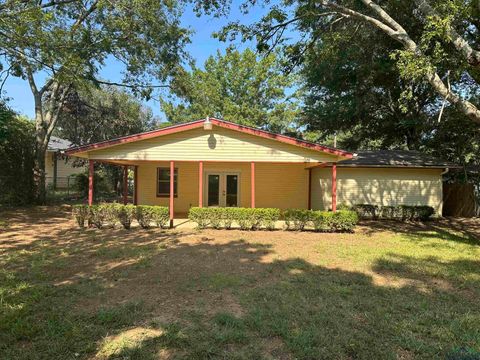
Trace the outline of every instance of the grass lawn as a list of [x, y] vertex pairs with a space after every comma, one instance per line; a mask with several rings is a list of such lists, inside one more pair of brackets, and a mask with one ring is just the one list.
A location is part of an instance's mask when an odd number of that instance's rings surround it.
[[374, 359], [478, 359], [480, 350], [480, 259], [479, 222], [464, 223], [441, 221], [423, 225], [403, 225], [395, 223], [372, 223], [361, 226], [355, 234], [327, 234], [282, 232], [252, 232], [212, 230], [170, 230], [76, 229], [67, 208], [31, 208], [1, 213], [0, 234], [0, 359]]

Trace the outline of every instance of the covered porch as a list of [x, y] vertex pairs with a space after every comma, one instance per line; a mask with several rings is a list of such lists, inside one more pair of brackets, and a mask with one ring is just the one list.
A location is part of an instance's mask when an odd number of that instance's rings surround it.
[[[316, 167], [329, 167], [331, 171], [331, 210], [336, 212], [337, 196], [336, 176], [337, 168], [335, 162], [315, 163], [291, 163], [243, 161], [189, 161], [181, 160], [159, 161], [133, 161], [105, 159], [89, 159], [89, 181], [88, 204], [94, 204], [94, 176], [95, 162], [106, 162], [123, 167], [124, 189], [127, 189], [128, 170], [132, 168], [134, 175], [134, 185], [133, 204], [169, 206], [171, 227], [177, 219], [185, 219], [191, 207], [219, 206], [224, 207], [268, 207], [284, 209], [291, 208], [312, 209], [312, 169]], [[123, 203], [128, 204], [128, 194], [124, 192]]]

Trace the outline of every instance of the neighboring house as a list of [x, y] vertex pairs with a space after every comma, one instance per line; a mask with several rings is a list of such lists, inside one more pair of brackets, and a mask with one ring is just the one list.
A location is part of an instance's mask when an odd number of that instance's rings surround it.
[[[389, 205], [407, 204], [412, 205], [431, 205], [439, 215], [442, 209], [442, 172], [454, 165], [411, 152], [364, 152], [356, 154], [221, 120], [208, 118], [148, 132], [70, 149], [65, 153], [90, 160], [90, 175], [93, 184], [93, 162], [98, 161], [133, 167], [135, 172], [134, 204], [170, 205], [172, 213], [185, 213], [193, 206], [219, 206], [336, 209], [337, 204], [351, 204], [363, 203]], [[89, 195], [89, 202], [93, 202], [93, 186]]]
[[85, 171], [85, 167], [74, 167], [73, 163], [75, 159], [65, 155], [65, 151], [73, 145], [67, 140], [52, 136], [50, 139], [45, 157], [46, 185], [55, 188], [67, 188], [72, 182], [72, 176]]

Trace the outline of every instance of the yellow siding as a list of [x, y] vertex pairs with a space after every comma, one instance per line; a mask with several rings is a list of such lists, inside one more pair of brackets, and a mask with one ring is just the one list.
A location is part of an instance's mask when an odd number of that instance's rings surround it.
[[256, 166], [256, 207], [274, 207], [283, 209], [290, 208], [307, 208], [308, 204], [308, 173], [303, 164], [280, 164], [258, 163]]
[[[371, 168], [345, 168], [337, 167], [337, 204], [344, 204], [348, 205], [361, 204], [388, 205], [428, 205], [434, 207], [437, 214], [441, 214], [442, 208], [442, 182], [441, 169], [411, 169], [385, 168], [381, 169]], [[312, 173], [312, 209], [326, 209], [331, 207], [331, 168], [313, 168]]]
[[[287, 208], [291, 207], [306, 208], [308, 201], [308, 172], [304, 168], [303, 164], [278, 164], [256, 163], [256, 207], [268, 207]], [[174, 199], [175, 213], [186, 213], [191, 206], [198, 206], [198, 162], [176, 162], [175, 166], [178, 170], [178, 197]], [[138, 204], [168, 206], [169, 199], [156, 197], [156, 167], [169, 167], [169, 162], [153, 162], [151, 163], [141, 163], [138, 167]], [[204, 167], [204, 174], [208, 172], [231, 172], [240, 174], [239, 207], [251, 207], [251, 180], [250, 163], [223, 163], [219, 162], [211, 163], [205, 162]], [[204, 203], [206, 200], [206, 195], [204, 195]], [[206, 188], [204, 179], [204, 189]]]
[[214, 126], [213, 130], [207, 132], [202, 128], [195, 129], [149, 139], [118, 145], [103, 149], [88, 151], [88, 157], [92, 159], [165, 161], [172, 160], [187, 161], [204, 160], [236, 162], [243, 161], [286, 162], [337, 161], [337, 156], [256, 136], [232, 130]]

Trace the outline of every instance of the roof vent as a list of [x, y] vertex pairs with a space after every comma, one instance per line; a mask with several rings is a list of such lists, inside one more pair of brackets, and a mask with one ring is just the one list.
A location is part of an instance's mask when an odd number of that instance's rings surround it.
[[205, 131], [206, 130], [212, 130], [212, 123], [209, 118], [208, 115], [205, 120], [203, 126]]

